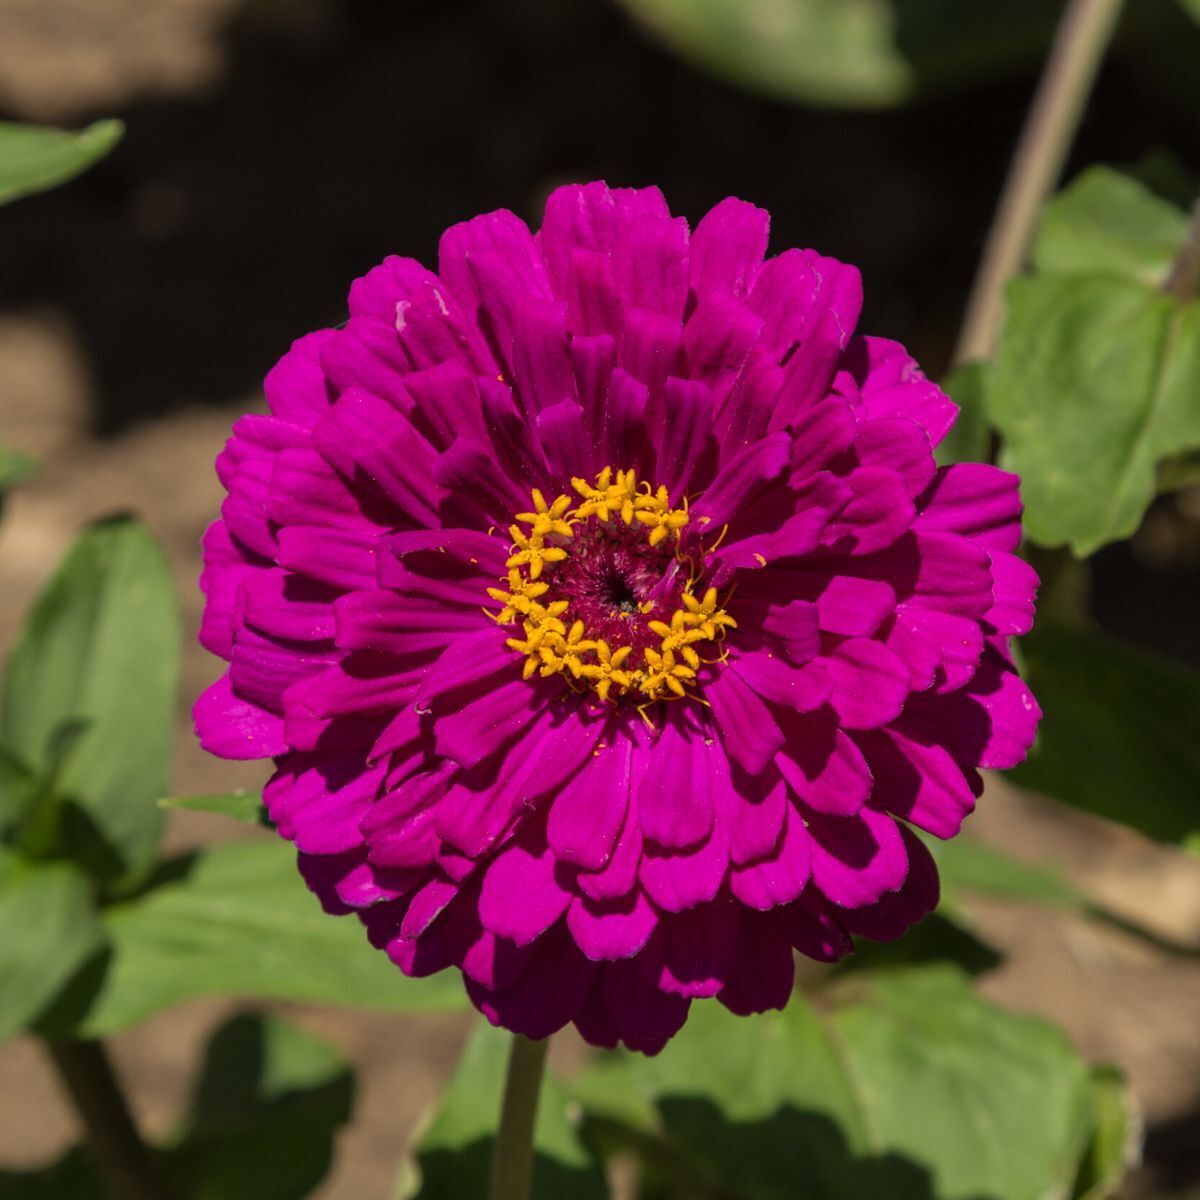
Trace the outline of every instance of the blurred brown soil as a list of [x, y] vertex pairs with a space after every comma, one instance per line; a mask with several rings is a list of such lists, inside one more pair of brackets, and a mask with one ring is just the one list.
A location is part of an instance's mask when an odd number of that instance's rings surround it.
[[[199, 614], [199, 538], [222, 498], [211, 465], [235, 416], [260, 403], [253, 391], [132, 423], [118, 435], [100, 439], [89, 432], [101, 401], [87, 351], [67, 308], [41, 302], [0, 313], [0, 439], [44, 460], [40, 474], [12, 497], [0, 526], [0, 647], [8, 646], [27, 605], [84, 522], [126, 508], [139, 513], [167, 550], [179, 587], [188, 634], [173, 786], [180, 794], [260, 786], [263, 769], [211, 760], [195, 747], [186, 715], [188, 701], [216, 675], [217, 664], [193, 642]], [[1085, 1055], [1123, 1066], [1151, 1137], [1152, 1168], [1129, 1185], [1128, 1197], [1179, 1196], [1200, 1177], [1195, 1147], [1200, 1136], [1200, 962], [1172, 957], [1080, 918], [1020, 905], [978, 904], [979, 932], [1007, 958], [981, 985], [991, 998], [1021, 1011], [1043, 1014], [1062, 1024]], [[75, 121], [149, 93], [173, 94], [210, 88], [222, 70], [217, 35], [237, 0], [0, 0], [0, 103], [15, 116]], [[336, 1169], [317, 1195], [324, 1200], [387, 1198], [406, 1142], [455, 1059], [470, 1018], [459, 1016], [384, 1016], [305, 1006], [277, 1006], [338, 1044], [359, 1072], [356, 1119], [340, 1138]], [[1200, 863], [994, 781], [972, 822], [972, 833], [1019, 855], [1060, 866], [1114, 909], [1174, 938], [1200, 945]], [[149, 1131], [167, 1130], [183, 1109], [199, 1047], [235, 1003], [208, 1001], [183, 1005], [114, 1040], [116, 1057]], [[0, 1048], [0, 1165], [10, 1168], [43, 1164], [70, 1143], [76, 1131], [35, 1044], [19, 1038]], [[168, 841], [175, 850], [235, 836], [221, 819], [181, 815], [173, 818]], [[296, 1], [285, 19], [307, 35], [320, 24], [325, 7]], [[277, 18], [286, 5], [255, 0], [251, 10]], [[578, 1048], [567, 1038], [557, 1054], [577, 1058]], [[258, 347], [263, 358], [284, 347]]]

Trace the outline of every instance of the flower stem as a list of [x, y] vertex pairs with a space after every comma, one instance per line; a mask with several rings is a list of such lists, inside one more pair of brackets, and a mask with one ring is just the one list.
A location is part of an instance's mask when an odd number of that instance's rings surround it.
[[168, 1200], [170, 1194], [153, 1160], [151, 1151], [141, 1137], [106, 1050], [100, 1041], [46, 1040], [44, 1045], [61, 1083], [82, 1122], [86, 1145], [94, 1166], [117, 1200]]
[[1163, 286], [1164, 291], [1184, 302], [1197, 298], [1200, 293], [1200, 198], [1193, 207], [1186, 239]]
[[548, 1046], [548, 1039], [533, 1041], [519, 1034], [514, 1034], [508, 1065], [499, 1125], [493, 1146], [490, 1200], [529, 1200], [531, 1193], [533, 1158], [533, 1136], [541, 1084]]
[[1059, 177], [1118, 18], [1124, 0], [1069, 0], [1020, 137], [972, 288], [967, 311], [954, 356], [955, 366], [989, 357], [994, 350], [1002, 314], [1004, 285], [1024, 262], [1043, 204]]

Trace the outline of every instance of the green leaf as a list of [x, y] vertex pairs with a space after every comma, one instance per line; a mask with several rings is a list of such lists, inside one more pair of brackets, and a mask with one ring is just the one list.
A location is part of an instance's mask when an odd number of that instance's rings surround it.
[[1181, 844], [1200, 836], [1200, 813], [1195, 802], [1200, 790], [1200, 676], [1190, 669], [1126, 645], [1096, 631], [1041, 624], [1022, 644], [1029, 680], [1045, 714], [1032, 754], [1011, 776], [1018, 783], [1101, 816], [1126, 824], [1157, 840]]
[[1092, 1130], [1090, 1139], [1072, 1195], [1072, 1200], [1108, 1200], [1117, 1193], [1118, 1187], [1128, 1170], [1137, 1160], [1139, 1129], [1131, 1095], [1121, 1071], [1116, 1066], [1102, 1065], [1094, 1068], [1091, 1073]]
[[47, 1005], [69, 978], [101, 949], [103, 937], [86, 877], [70, 864], [25, 864], [8, 852], [0, 852], [0, 1041], [25, 1028]]
[[987, 462], [990, 456], [991, 431], [988, 423], [985, 405], [986, 394], [991, 372], [990, 364], [976, 361], [957, 370], [941, 382], [942, 388], [961, 409], [955, 423], [936, 449], [935, 456], [939, 467], [961, 462]]
[[225, 795], [194, 795], [162, 798], [159, 803], [163, 808], [215, 813], [243, 823], [258, 825], [266, 824], [267, 818], [260, 793], [240, 791]]
[[[336, 1131], [350, 1118], [355, 1083], [348, 1067], [328, 1044], [279, 1019], [241, 1014], [218, 1029], [208, 1044], [192, 1109], [181, 1131], [157, 1155], [163, 1174], [178, 1200], [302, 1200], [322, 1181], [332, 1163]], [[37, 1171], [0, 1174], [0, 1200], [97, 1200], [110, 1194], [94, 1173], [87, 1156], [75, 1148], [52, 1166]]]
[[989, 415], [1005, 439], [1000, 465], [1023, 476], [1026, 532], [1032, 540], [1047, 547], [1069, 543], [1077, 555], [1086, 556], [1108, 542], [1131, 535], [1155, 493], [1155, 472], [1160, 460], [1200, 447], [1200, 303], [1180, 304], [1170, 297], [1117, 275], [1046, 275], [1015, 279], [1008, 288], [1008, 312], [989, 398]]
[[621, 0], [630, 13], [686, 59], [739, 85], [780, 98], [797, 102], [871, 108], [895, 104], [911, 97], [919, 89], [973, 84], [1039, 58], [1053, 26], [1054, 13], [1040, 0], [1016, 0], [1002, 7], [983, 4], [964, 6], [957, 0]]
[[1033, 264], [1040, 272], [1112, 274], [1156, 288], [1165, 279], [1186, 236], [1188, 221], [1186, 213], [1135, 179], [1105, 166], [1088, 168], [1048, 205], [1033, 251]]
[[36, 469], [36, 461], [30, 457], [0, 444], [0, 494], [31, 475]]
[[[492, 1142], [499, 1115], [506, 1067], [513, 1035], [480, 1022], [476, 1025], [430, 1127], [415, 1146], [416, 1164], [406, 1166], [398, 1193], [405, 1200], [459, 1200], [487, 1195]], [[532, 1195], [549, 1199], [560, 1197], [575, 1200], [599, 1200], [608, 1195], [600, 1169], [580, 1138], [575, 1122], [571, 1118], [568, 1098], [553, 1076], [547, 1073], [541, 1093], [534, 1137], [535, 1161]]]
[[713, 1190], [734, 1200], [793, 1200], [799, 1194], [830, 1200], [857, 1200], [875, 1196], [911, 1200], [1037, 1200], [1070, 1192], [1089, 1133], [1090, 1097], [1087, 1070], [1062, 1034], [1048, 1023], [1000, 1010], [974, 995], [962, 973], [945, 966], [882, 972], [864, 989], [862, 976], [849, 976], [827, 1012], [794, 997], [785, 1012], [753, 1018], [735, 1017], [713, 1003], [696, 1003], [684, 1030], [653, 1060], [617, 1054], [599, 1062], [572, 1089], [587, 1112], [647, 1136], [660, 1135]]
[[1184, 10], [1200, 23], [1200, 0], [1180, 0]]
[[966, 836], [960, 836], [945, 842], [930, 838], [924, 839], [936, 860], [944, 897], [957, 898], [958, 891], [963, 890], [1002, 899], [1028, 902], [1083, 911], [1088, 907], [1088, 899], [1056, 870], [1015, 859], [989, 846]]
[[[179, 615], [172, 581], [162, 554], [147, 533], [128, 517], [100, 523], [84, 533], [32, 610], [7, 666], [0, 738], [35, 773], [55, 773], [55, 789], [69, 805], [74, 818], [66, 830], [97, 871], [112, 876], [136, 875], [150, 867], [164, 816], [156, 802], [166, 791], [179, 669]], [[64, 754], [62, 731], [73, 728], [81, 732]]]
[[164, 864], [145, 893], [103, 909], [102, 917], [112, 954], [105, 970], [83, 976], [43, 1022], [44, 1031], [60, 1036], [99, 1037], [124, 1029], [173, 1004], [201, 995], [233, 995], [349, 1005], [380, 1010], [407, 1011], [461, 1008], [467, 1001], [456, 971], [425, 979], [406, 978], [382, 953], [371, 948], [357, 919], [325, 915], [297, 873], [294, 849], [279, 838], [264, 838], [226, 844]]
[[332, 1163], [336, 1130], [350, 1119], [354, 1090], [353, 1075], [335, 1050], [325, 1042], [278, 1018], [239, 1015], [224, 1025], [210, 1040], [188, 1123], [168, 1156], [168, 1172], [179, 1181], [179, 1190], [191, 1200], [300, 1200], [320, 1183]]
[[97, 121], [79, 133], [0, 121], [0, 204], [54, 187], [71, 179], [108, 154], [122, 137], [125, 126], [118, 120]]

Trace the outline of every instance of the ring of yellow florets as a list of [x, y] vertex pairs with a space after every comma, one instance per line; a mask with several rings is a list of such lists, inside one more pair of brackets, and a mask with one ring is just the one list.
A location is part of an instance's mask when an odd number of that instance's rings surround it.
[[569, 558], [576, 528], [584, 523], [640, 530], [651, 548], [674, 538], [676, 559], [687, 562], [679, 547], [690, 519], [686, 498], [681, 507], [671, 508], [666, 488], [637, 482], [635, 471], [615, 471], [609, 467], [600, 472], [593, 485], [578, 477], [570, 481], [580, 500], [573, 505], [571, 496], [563, 493], [549, 503], [538, 489], [532, 490], [533, 511], [518, 513], [510, 529], [512, 541], [506, 580], [487, 592], [502, 608], [488, 612], [500, 624], [521, 624], [523, 636], [509, 638], [506, 645], [525, 656], [523, 677], [563, 675], [576, 690], [590, 689], [603, 701], [631, 696], [640, 704], [685, 697], [695, 685], [701, 666], [718, 659], [702, 659], [698, 646], [721, 641], [736, 622], [720, 605], [715, 587], [695, 595], [695, 574], [689, 571], [669, 620], [650, 620], [645, 627], [659, 643], [655, 646], [614, 645], [590, 632], [584, 621], [573, 616], [570, 601], [548, 599], [556, 569]]

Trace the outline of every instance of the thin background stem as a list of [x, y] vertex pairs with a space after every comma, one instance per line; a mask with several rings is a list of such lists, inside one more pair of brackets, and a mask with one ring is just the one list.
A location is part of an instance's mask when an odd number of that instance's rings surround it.
[[519, 1034], [514, 1034], [509, 1059], [499, 1125], [493, 1146], [490, 1200], [530, 1200], [533, 1162], [533, 1136], [540, 1092], [549, 1040], [533, 1041]]
[[94, 1166], [117, 1200], [168, 1200], [169, 1192], [145, 1143], [139, 1133], [106, 1050], [99, 1041], [63, 1041], [45, 1040], [44, 1045], [61, 1083], [83, 1124], [86, 1145]]
[[955, 366], [989, 357], [994, 350], [1002, 314], [1004, 285], [1023, 266], [1043, 204], [1059, 177], [1118, 18], [1124, 0], [1069, 0], [1023, 129], [1009, 171], [972, 288], [964, 322], [954, 356]]

